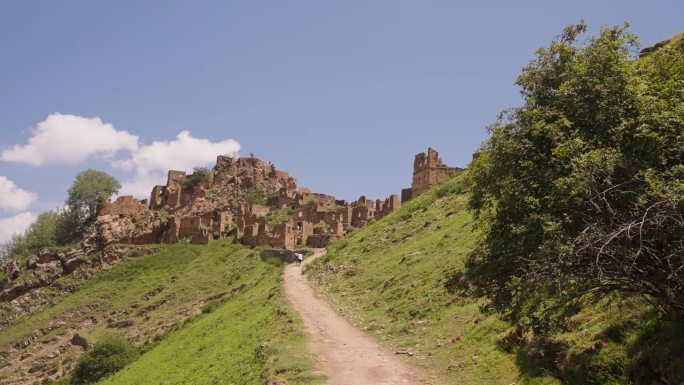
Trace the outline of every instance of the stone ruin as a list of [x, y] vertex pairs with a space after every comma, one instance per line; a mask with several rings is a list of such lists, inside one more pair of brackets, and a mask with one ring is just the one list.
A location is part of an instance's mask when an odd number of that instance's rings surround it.
[[412, 183], [412, 188], [403, 189], [401, 195], [401, 202], [405, 202], [418, 196], [438, 184], [439, 184], [463, 169], [456, 167], [449, 167], [444, 164], [437, 151], [429, 147], [427, 153], [420, 153], [415, 156]]
[[274, 165], [254, 157], [233, 158], [218, 155], [216, 166], [205, 178], [179, 171], [169, 171], [166, 184], [152, 188], [149, 201], [140, 201], [130, 196], [123, 196], [111, 203], [102, 204], [98, 213], [98, 218], [87, 240], [88, 247], [101, 248], [113, 243], [139, 244], [156, 243], [173, 243], [186, 240], [192, 243], [206, 244], [220, 238], [233, 237], [244, 244], [252, 246], [268, 246], [290, 250], [299, 246], [324, 247], [333, 241], [343, 238], [350, 229], [363, 227], [372, 221], [388, 215], [399, 208], [404, 201], [413, 198], [447, 178], [459, 169], [445, 166], [434, 149], [428, 149], [427, 153], [418, 154], [415, 159], [412, 188], [403, 190], [402, 197], [394, 194], [383, 200], [372, 200], [362, 196], [356, 201], [349, 203], [329, 195], [314, 193], [305, 188], [298, 188], [296, 179], [286, 172], [277, 170]]

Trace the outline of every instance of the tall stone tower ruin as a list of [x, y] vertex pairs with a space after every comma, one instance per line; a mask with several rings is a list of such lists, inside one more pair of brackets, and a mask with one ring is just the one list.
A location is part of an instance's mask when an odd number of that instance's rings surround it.
[[444, 164], [437, 151], [429, 147], [427, 153], [423, 152], [415, 155], [412, 183], [412, 188], [402, 189], [402, 202], [412, 199], [416, 197], [438, 184], [442, 182], [461, 169], [456, 167], [449, 167]]

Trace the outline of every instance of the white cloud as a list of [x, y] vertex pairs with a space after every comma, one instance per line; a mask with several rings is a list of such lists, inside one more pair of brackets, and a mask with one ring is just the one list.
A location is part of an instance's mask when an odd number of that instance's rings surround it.
[[37, 199], [37, 195], [35, 193], [24, 190], [20, 188], [12, 181], [5, 177], [0, 175], [0, 211], [3, 211], [13, 213], [24, 211]]
[[13, 234], [17, 233], [21, 233], [26, 230], [31, 223], [35, 220], [35, 216], [29, 212], [24, 212], [14, 216], [6, 218], [0, 218], [0, 243], [3, 243], [10, 239]]
[[[218, 154], [236, 156], [241, 144], [232, 139], [213, 142], [207, 139], [195, 138], [187, 131], [181, 131], [173, 141], [155, 141], [148, 145], [139, 143], [139, 137], [126, 131], [120, 130], [96, 117], [92, 118], [66, 114], [54, 113], [38, 124], [32, 132], [27, 144], [14, 146], [0, 152], [0, 159], [10, 162], [17, 162], [40, 166], [46, 164], [78, 164], [93, 156], [108, 161], [113, 166], [120, 169], [133, 171], [134, 175], [132, 180], [122, 183], [121, 194], [128, 194], [147, 198], [154, 185], [165, 183], [167, 171], [171, 169], [191, 171], [193, 167], [212, 165]], [[27, 207], [16, 204], [12, 208], [13, 212], [24, 211]]]
[[50, 115], [33, 129], [27, 144], [14, 146], [1, 152], [0, 157], [3, 161], [24, 163], [36, 166], [47, 164], [76, 164], [82, 162], [91, 156], [111, 157], [121, 150], [134, 151], [138, 150], [138, 137], [127, 132], [118, 130], [110, 124], [105, 123], [99, 118], [88, 118], [74, 115], [55, 113]]
[[187, 131], [181, 131], [173, 141], [155, 141], [151, 144], [141, 146], [135, 151], [130, 159], [114, 162], [117, 167], [125, 169], [134, 169], [136, 173], [134, 180], [123, 184], [120, 194], [128, 194], [140, 197], [148, 197], [152, 187], [157, 184], [164, 184], [168, 170], [182, 170], [190, 172], [195, 167], [213, 165], [217, 155], [226, 155], [236, 156], [240, 148], [240, 144], [233, 139], [229, 139], [217, 142], [213, 142], [207, 139], [195, 138]]

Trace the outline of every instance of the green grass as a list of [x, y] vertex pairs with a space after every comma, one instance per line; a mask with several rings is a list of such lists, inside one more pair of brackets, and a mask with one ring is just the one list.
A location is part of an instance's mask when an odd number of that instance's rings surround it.
[[451, 276], [464, 268], [464, 261], [474, 244], [477, 235], [472, 232], [472, 218], [465, 210], [465, 197], [459, 193], [462, 182], [459, 177], [405, 204], [402, 208], [383, 219], [353, 233], [347, 239], [331, 245], [328, 254], [309, 269], [309, 274], [325, 294], [355, 325], [375, 336], [392, 350], [407, 350], [415, 354], [409, 358], [411, 363], [423, 368], [443, 379], [445, 383], [474, 384], [510, 384], [518, 380], [518, 372], [513, 355], [502, 352], [496, 345], [497, 339], [510, 328], [496, 317], [482, 314], [479, 309], [480, 302], [452, 294], [447, 289]]
[[[158, 253], [134, 259], [128, 259], [82, 283], [77, 291], [64, 297], [57, 303], [19, 321], [0, 332], [0, 349], [4, 350], [58, 319], [67, 324], [41, 336], [39, 341], [49, 340], [65, 330], [92, 319], [97, 321], [79, 333], [93, 343], [114, 333], [131, 340], [145, 352], [139, 360], [109, 379], [105, 383], [138, 384], [211, 384], [215, 383], [262, 384], [271, 379], [280, 383], [305, 384], [321, 383], [321, 378], [311, 375], [312, 361], [305, 353], [305, 336], [299, 331], [300, 322], [289, 306], [281, 287], [282, 263], [275, 261], [261, 262], [257, 251], [225, 241], [217, 241], [208, 246], [183, 244], [161, 245]], [[107, 328], [109, 321], [132, 321], [131, 327]], [[63, 355], [73, 362], [73, 351]], [[26, 351], [38, 345], [35, 341]], [[6, 377], [11, 373], [0, 373]]]
[[310, 267], [308, 273], [320, 290], [352, 323], [372, 334], [392, 350], [408, 350], [415, 353], [410, 362], [441, 378], [444, 383], [475, 384], [649, 384], [661, 377], [675, 384], [684, 381], [684, 329], [681, 320], [671, 319], [657, 312], [641, 297], [613, 294], [599, 298], [585, 298], [578, 313], [570, 318], [562, 330], [543, 336], [527, 334], [519, 338], [511, 338], [515, 328], [495, 315], [481, 311], [483, 300], [470, 297], [459, 291], [458, 273], [464, 271], [466, 258], [476, 242], [477, 234], [473, 229], [473, 219], [467, 210], [463, 175], [459, 175], [404, 205], [394, 213], [352, 234], [346, 239], [332, 244], [327, 255]]
[[263, 384], [268, 379], [282, 383], [305, 384], [319, 383], [320, 379], [310, 374], [311, 365], [304, 350], [305, 335], [298, 331], [298, 320], [283, 297], [279, 263], [260, 263], [250, 265], [241, 281], [247, 282], [248, 286], [230, 300], [217, 300], [202, 310], [206, 315], [190, 322], [182, 328], [171, 333], [160, 343], [149, 351], [139, 360], [102, 383], [112, 384]]

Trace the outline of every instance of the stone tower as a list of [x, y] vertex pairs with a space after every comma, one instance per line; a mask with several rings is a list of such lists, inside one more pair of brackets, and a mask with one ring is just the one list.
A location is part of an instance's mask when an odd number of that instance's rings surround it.
[[437, 151], [429, 147], [427, 153], [420, 153], [415, 156], [412, 183], [412, 187], [407, 189], [402, 190], [402, 202], [416, 197], [428, 190], [432, 187], [442, 182], [461, 169], [454, 167], [449, 167], [444, 164]]

